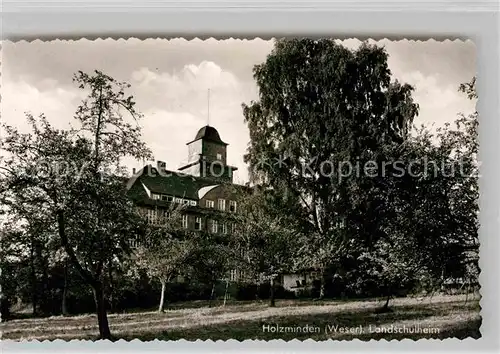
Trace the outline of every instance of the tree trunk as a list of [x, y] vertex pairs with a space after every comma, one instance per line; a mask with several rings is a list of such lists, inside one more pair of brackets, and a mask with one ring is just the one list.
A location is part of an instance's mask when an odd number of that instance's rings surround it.
[[210, 296], [209, 301], [209, 308], [211, 307], [213, 298], [214, 298], [215, 289], [216, 285], [216, 281], [214, 281], [212, 287]]
[[389, 309], [389, 305], [390, 297], [392, 296], [388, 295], [386, 301], [386, 302], [383, 307], [384, 310], [388, 310]]
[[226, 285], [225, 289], [224, 298], [223, 306], [227, 305], [226, 304], [228, 293], [228, 289], [229, 281], [230, 280], [226, 279]]
[[319, 300], [324, 299], [325, 295], [325, 272], [322, 268], [320, 276], [320, 285]]
[[62, 304], [61, 309], [63, 317], [68, 315], [67, 303], [68, 283], [68, 262], [69, 261], [65, 260], [64, 269], [64, 282], [62, 296]]
[[319, 299], [323, 299], [325, 295], [325, 282], [323, 276], [320, 280], [320, 288]]
[[386, 286], [386, 300], [385, 304], [381, 307], [376, 309], [375, 313], [380, 314], [391, 312], [392, 312], [392, 309], [389, 308], [389, 303], [392, 296], [392, 291], [391, 286]]
[[36, 272], [35, 257], [35, 249], [34, 251], [35, 246], [33, 241], [32, 240], [30, 251], [30, 257], [31, 279], [31, 283], [32, 299], [31, 297], [32, 303], [32, 310], [33, 316], [37, 316], [38, 300], [37, 278]]
[[273, 276], [270, 280], [270, 307], [275, 307], [275, 299], [274, 278]]
[[93, 290], [97, 316], [98, 320], [99, 332], [99, 339], [105, 339], [109, 340], [111, 337], [107, 315], [106, 303], [103, 289], [102, 284], [94, 284]]
[[[42, 299], [45, 299], [49, 291], [48, 286], [49, 286], [48, 261], [48, 256], [43, 258], [43, 254], [41, 250], [40, 252], [40, 258], [42, 270], [42, 290], [41, 288]], [[52, 310], [51, 311], [52, 306], [46, 301], [42, 302], [42, 306], [41, 307], [39, 303], [39, 311], [40, 313], [40, 309], [43, 313], [51, 312]]]
[[110, 309], [110, 313], [113, 313], [115, 305], [114, 307], [113, 284], [112, 264], [112, 263], [113, 262], [109, 261], [108, 271], [109, 281], [109, 299]]
[[161, 289], [161, 295], [160, 302], [158, 310], [158, 312], [164, 312], [165, 297], [166, 287], [166, 281], [161, 281], [162, 288]]
[[391, 312], [393, 311], [389, 308], [389, 304], [391, 297], [391, 289], [392, 288], [388, 287], [387, 292], [387, 298], [385, 303], [383, 307], [378, 310], [378, 313], [384, 313]]
[[92, 287], [94, 294], [94, 298], [96, 306], [100, 336], [101, 339], [110, 339], [111, 335], [110, 333], [106, 310], [105, 301], [102, 283], [98, 280], [101, 272], [93, 275], [80, 264], [73, 249], [69, 243], [65, 228], [64, 212], [62, 209], [57, 211], [56, 216], [57, 214], [58, 231], [61, 241], [61, 243], [65, 250], [71, 264], [87, 284]]

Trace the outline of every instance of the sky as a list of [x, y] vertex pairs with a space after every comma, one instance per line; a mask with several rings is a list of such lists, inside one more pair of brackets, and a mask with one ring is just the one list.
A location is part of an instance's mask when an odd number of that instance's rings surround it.
[[[141, 122], [144, 140], [152, 150], [156, 160], [166, 161], [168, 169], [175, 170], [187, 159], [187, 142], [193, 140], [199, 128], [208, 123], [218, 130], [223, 141], [228, 143], [228, 163], [239, 168], [235, 175], [235, 183], [245, 183], [248, 177], [243, 158], [250, 138], [240, 106], [258, 98], [258, 90], [253, 78], [253, 67], [265, 61], [273, 46], [273, 40], [215, 40], [153, 39], [84, 40], [2, 42], [1, 120], [24, 131], [28, 129], [24, 112], [36, 115], [43, 113], [56, 128], [67, 128], [73, 120], [73, 115], [84, 94], [72, 82], [72, 75], [79, 70], [86, 72], [100, 70], [120, 81], [131, 83], [130, 93], [136, 98], [137, 109], [145, 115]], [[382, 40], [374, 43], [385, 47], [389, 56], [388, 63], [394, 78], [416, 87], [413, 96], [421, 109], [415, 124], [432, 124], [436, 127], [455, 120], [459, 112], [468, 113], [475, 109], [475, 102], [469, 101], [458, 89], [459, 83], [468, 82], [476, 73], [476, 48], [472, 41], [396, 41]], [[361, 42], [355, 39], [340, 41], [349, 48], [356, 48]], [[142, 162], [126, 161], [129, 169], [142, 167]], [[210, 89], [210, 105], [208, 105], [208, 89]]]

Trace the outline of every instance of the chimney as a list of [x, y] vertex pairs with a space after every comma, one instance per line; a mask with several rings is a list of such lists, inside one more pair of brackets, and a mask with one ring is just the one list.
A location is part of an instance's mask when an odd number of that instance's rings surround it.
[[157, 161], [157, 169], [160, 171], [165, 171], [166, 167], [166, 162], [162, 161]]

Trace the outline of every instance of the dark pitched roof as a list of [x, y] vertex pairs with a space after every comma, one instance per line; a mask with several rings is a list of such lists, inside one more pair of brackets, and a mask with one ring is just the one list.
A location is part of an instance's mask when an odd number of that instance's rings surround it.
[[225, 145], [229, 145], [228, 144], [222, 141], [218, 132], [215, 128], [208, 125], [201, 128], [196, 135], [195, 139], [192, 141], [187, 144], [189, 144], [195, 141], [202, 139], [218, 143]]
[[166, 170], [160, 174], [156, 168], [148, 164], [129, 180], [127, 187], [130, 191], [132, 186], [139, 182], [143, 184], [153, 193], [163, 194], [186, 198], [189, 199], [198, 200], [198, 190], [202, 187], [219, 184], [212, 180], [193, 176], [181, 173], [177, 171], [170, 171]]
[[[129, 179], [126, 186], [128, 196], [136, 203], [142, 205], [168, 205], [169, 202], [162, 200], [154, 200], [149, 197], [144, 186], [152, 193], [169, 195], [176, 197], [194, 200], [199, 200], [199, 192], [201, 188], [212, 186], [224, 185], [228, 183], [208, 178], [189, 175], [178, 171], [173, 171], [165, 170], [160, 174], [157, 168], [151, 165], [146, 165]], [[231, 186], [238, 190], [250, 192], [253, 187], [231, 183]]]

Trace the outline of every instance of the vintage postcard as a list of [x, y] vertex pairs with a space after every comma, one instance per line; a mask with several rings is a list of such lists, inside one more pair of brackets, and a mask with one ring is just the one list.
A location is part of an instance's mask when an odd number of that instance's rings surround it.
[[64, 339], [217, 340], [293, 340], [409, 339], [481, 338], [478, 223], [478, 115], [476, 111], [476, 48], [472, 41], [389, 41], [302, 38], [227, 40], [148, 39], [2, 42], [0, 201], [2, 338], [16, 341]]

